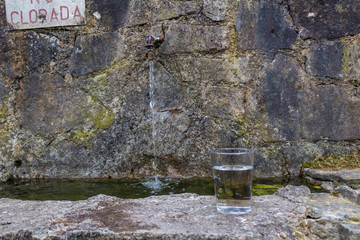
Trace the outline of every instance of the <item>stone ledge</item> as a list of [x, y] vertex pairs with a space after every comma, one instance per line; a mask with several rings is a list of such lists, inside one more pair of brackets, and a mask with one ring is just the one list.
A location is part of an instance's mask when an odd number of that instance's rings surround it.
[[[320, 194], [310, 194], [308, 190], [303, 187], [287, 186], [274, 195], [253, 197], [253, 209], [251, 213], [242, 216], [224, 215], [217, 212], [215, 198], [211, 196], [200, 196], [193, 194], [185, 194], [166, 196], [157, 196], [141, 199], [121, 199], [104, 195], [99, 195], [83, 201], [25, 201], [9, 199], [0, 199], [0, 239], [4, 240], [11, 239], [170, 239], [301, 239], [319, 239], [325, 236], [336, 239], [344, 237], [360, 237], [358, 230], [360, 222], [360, 206], [351, 203], [343, 198], [324, 193]], [[295, 199], [288, 196], [296, 196]]]
[[360, 184], [360, 168], [351, 170], [331, 171], [320, 170], [320, 169], [305, 168], [304, 171], [304, 175], [308, 176], [312, 178], [320, 180], [325, 181], [339, 182], [349, 184]]

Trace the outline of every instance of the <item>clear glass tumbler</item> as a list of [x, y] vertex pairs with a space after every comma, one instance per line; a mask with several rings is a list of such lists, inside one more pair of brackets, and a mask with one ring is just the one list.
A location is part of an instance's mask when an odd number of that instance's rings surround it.
[[222, 213], [229, 214], [245, 214], [251, 211], [252, 183], [254, 173], [253, 169], [254, 161], [254, 150], [246, 148], [219, 148], [210, 151], [214, 181], [215, 194], [217, 199], [217, 210]]

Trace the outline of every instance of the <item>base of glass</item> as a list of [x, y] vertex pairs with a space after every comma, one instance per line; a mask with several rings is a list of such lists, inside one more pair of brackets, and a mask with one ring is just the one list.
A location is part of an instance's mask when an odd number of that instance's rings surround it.
[[218, 204], [217, 206], [217, 210], [222, 213], [225, 214], [241, 215], [249, 213], [251, 210], [251, 206], [244, 206], [240, 207], [236, 206], [226, 206], [222, 204]]

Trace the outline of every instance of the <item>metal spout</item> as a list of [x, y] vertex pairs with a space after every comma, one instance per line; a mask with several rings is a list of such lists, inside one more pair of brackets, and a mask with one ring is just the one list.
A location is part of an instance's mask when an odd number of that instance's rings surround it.
[[159, 37], [155, 37], [151, 35], [147, 36], [145, 40], [146, 41], [146, 45], [145, 46], [147, 50], [147, 56], [148, 60], [153, 60], [154, 58], [154, 49], [158, 48], [164, 41], [165, 39], [165, 35], [164, 24], [162, 24], [162, 30], [163, 34]]
[[148, 51], [147, 56], [148, 60], [153, 60], [154, 58], [154, 53], [152, 51]]

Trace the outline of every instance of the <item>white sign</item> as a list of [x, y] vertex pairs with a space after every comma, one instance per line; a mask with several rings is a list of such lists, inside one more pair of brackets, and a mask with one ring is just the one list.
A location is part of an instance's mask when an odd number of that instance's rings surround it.
[[72, 25], [80, 25], [85, 24], [85, 0], [5, 0], [6, 14], [8, 24], [14, 29], [22, 29], [39, 28]]

